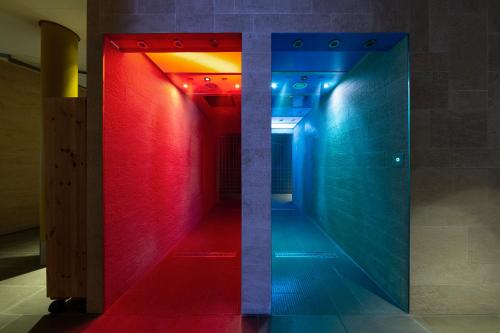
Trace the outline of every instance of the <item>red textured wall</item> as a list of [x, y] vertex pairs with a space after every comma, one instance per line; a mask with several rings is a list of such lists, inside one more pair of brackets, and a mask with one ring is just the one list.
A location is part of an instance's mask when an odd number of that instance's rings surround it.
[[104, 49], [103, 148], [104, 224], [104, 285], [105, 307], [109, 307], [117, 298], [163, 258], [177, 241], [196, 224], [214, 203], [215, 192], [213, 140], [207, 119], [191, 100], [179, 92], [142, 53], [121, 53], [106, 41]]

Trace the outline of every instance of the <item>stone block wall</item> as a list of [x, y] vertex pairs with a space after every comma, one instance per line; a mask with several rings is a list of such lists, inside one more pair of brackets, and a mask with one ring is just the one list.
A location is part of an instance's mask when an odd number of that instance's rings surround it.
[[[102, 146], [102, 45], [104, 33], [173, 32], [243, 32], [242, 132], [243, 214], [243, 313], [270, 313], [270, 217], [271, 153], [270, 124], [271, 108], [269, 87], [270, 79], [270, 33], [275, 32], [359, 32], [388, 31], [409, 32], [412, 58], [411, 89], [412, 157], [412, 268], [411, 309], [420, 313], [500, 313], [500, 263], [494, 259], [500, 248], [498, 214], [484, 218], [483, 201], [469, 201], [468, 197], [478, 197], [463, 189], [475, 188], [487, 201], [493, 214], [498, 205], [500, 154], [500, 64], [498, 58], [500, 43], [500, 3], [496, 0], [351, 0], [88, 0], [88, 159], [89, 311], [102, 310]], [[434, 260], [451, 261], [452, 274], [439, 274], [440, 264]], [[469, 218], [457, 218], [457, 199], [460, 207]], [[455, 200], [451, 207], [442, 197]]]
[[499, 1], [419, 1], [419, 6], [412, 6], [411, 22], [425, 22], [428, 31], [412, 35], [412, 62], [411, 128], [412, 140], [412, 194], [411, 309], [413, 313], [465, 314], [500, 313], [500, 168], [500, 78], [499, 74], [500, 6]]

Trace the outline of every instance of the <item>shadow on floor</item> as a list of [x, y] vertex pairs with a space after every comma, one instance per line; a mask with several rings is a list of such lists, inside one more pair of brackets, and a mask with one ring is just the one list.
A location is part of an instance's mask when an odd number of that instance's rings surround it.
[[25, 256], [20, 256], [0, 257], [0, 281], [14, 277], [34, 271], [43, 268], [40, 264], [40, 255], [27, 255]]
[[96, 318], [95, 316], [79, 314], [62, 314], [58, 315], [46, 315], [40, 318], [36, 324], [32, 328], [29, 332], [37, 333], [58, 332], [71, 332], [75, 333], [79, 332], [83, 332], [88, 325]]

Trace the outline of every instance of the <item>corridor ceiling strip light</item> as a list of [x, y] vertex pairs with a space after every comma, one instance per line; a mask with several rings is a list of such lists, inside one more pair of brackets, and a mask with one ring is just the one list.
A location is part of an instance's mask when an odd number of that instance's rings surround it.
[[293, 129], [296, 125], [296, 123], [272, 123], [271, 126], [272, 129]]

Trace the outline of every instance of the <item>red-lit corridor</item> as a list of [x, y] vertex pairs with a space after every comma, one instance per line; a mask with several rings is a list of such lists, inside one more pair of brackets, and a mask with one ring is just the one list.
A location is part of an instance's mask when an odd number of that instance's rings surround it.
[[241, 268], [240, 243], [240, 227], [241, 211], [239, 203], [216, 206], [203, 221], [192, 230], [169, 254], [165, 259], [122, 296], [99, 318], [88, 327], [87, 332], [165, 332], [168, 327], [168, 332], [237, 332], [241, 329], [240, 308], [240, 272]]

